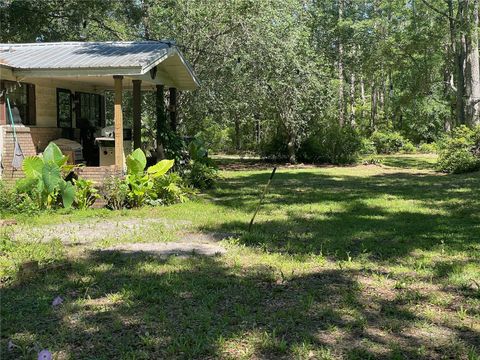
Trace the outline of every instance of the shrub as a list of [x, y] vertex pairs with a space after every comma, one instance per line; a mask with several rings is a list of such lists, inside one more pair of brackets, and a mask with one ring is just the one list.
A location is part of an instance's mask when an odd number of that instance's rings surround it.
[[7, 213], [27, 215], [33, 215], [37, 213], [40, 209], [36, 203], [26, 194], [19, 194], [14, 188], [7, 185], [4, 182], [0, 181], [0, 213]]
[[363, 138], [361, 140], [360, 154], [367, 155], [373, 155], [377, 153], [376, 148], [372, 140], [371, 139]]
[[6, 212], [11, 211], [17, 201], [17, 197], [15, 191], [9, 187], [2, 181], [0, 179], [0, 211], [4, 211]]
[[414, 153], [416, 152], [416, 148], [413, 144], [413, 143], [408, 140], [405, 140], [404, 144], [402, 145], [401, 152], [406, 153]]
[[164, 175], [171, 169], [174, 164], [174, 160], [161, 160], [156, 164], [149, 167], [145, 170], [147, 161], [145, 154], [141, 149], [137, 149], [126, 157], [127, 170], [127, 174], [125, 178], [129, 190], [127, 195], [127, 199], [131, 207], [136, 207], [141, 206], [148, 200], [156, 200], [156, 194], [153, 190], [153, 183], [155, 179]]
[[261, 157], [268, 159], [275, 160], [287, 160], [289, 156], [288, 155], [287, 135], [281, 130], [275, 132], [272, 136], [262, 140], [259, 147]]
[[97, 189], [94, 186], [92, 181], [84, 179], [74, 179], [73, 181], [75, 188], [75, 197], [74, 204], [76, 208], [82, 209], [86, 209], [92, 206], [95, 202], [100, 196]]
[[437, 152], [437, 145], [434, 143], [421, 143], [418, 149], [418, 152], [426, 154], [435, 153]]
[[358, 155], [361, 148], [361, 138], [354, 128], [347, 126], [340, 127], [336, 124], [333, 124], [318, 130], [315, 134], [307, 138], [301, 145], [297, 153], [298, 159], [303, 162], [316, 163], [346, 164], [355, 162], [358, 158]]
[[200, 189], [205, 189], [212, 188], [218, 178], [218, 170], [213, 160], [208, 157], [208, 151], [204, 143], [201, 139], [195, 138], [189, 145], [189, 151], [190, 161], [185, 172], [186, 178], [189, 184], [194, 187]]
[[127, 199], [129, 191], [130, 191], [128, 185], [125, 180], [115, 176], [111, 176], [104, 181], [103, 185], [100, 190], [101, 196], [105, 199], [107, 207], [113, 210], [118, 210], [123, 208], [127, 206]]
[[156, 195], [156, 199], [152, 204], [157, 204], [168, 205], [180, 202], [182, 203], [188, 201], [189, 197], [195, 194], [195, 190], [188, 186], [178, 173], [168, 173], [161, 177], [159, 177], [154, 180], [153, 189]]
[[138, 207], [147, 203], [152, 204], [164, 203], [158, 197], [158, 188], [155, 190], [155, 181], [163, 177], [171, 169], [174, 164], [174, 160], [161, 160], [156, 164], [146, 168], [147, 160], [144, 152], [140, 149], [136, 149], [134, 152], [127, 156], [126, 160], [127, 168], [127, 174], [124, 179], [113, 177], [105, 181], [104, 185], [101, 192], [107, 203], [107, 207], [114, 209], [120, 209], [126, 207]]
[[371, 139], [375, 147], [378, 154], [390, 154], [394, 153], [399, 152], [407, 141], [400, 133], [396, 132], [385, 132], [377, 131], [372, 134]]
[[439, 152], [438, 166], [440, 170], [449, 173], [464, 173], [479, 170], [480, 168], [480, 125], [473, 129], [470, 129], [463, 125], [453, 130], [452, 134], [441, 142]]
[[200, 189], [207, 189], [212, 188], [215, 184], [218, 178], [218, 170], [214, 167], [208, 165], [201, 162], [195, 161], [191, 161], [188, 168], [186, 172], [186, 178], [189, 184], [194, 187]]

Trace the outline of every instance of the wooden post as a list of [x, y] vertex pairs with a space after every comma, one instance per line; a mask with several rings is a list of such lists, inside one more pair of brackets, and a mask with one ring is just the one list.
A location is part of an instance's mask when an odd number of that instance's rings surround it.
[[166, 123], [165, 109], [164, 96], [164, 85], [156, 85], [156, 127], [157, 133], [156, 137], [157, 149], [157, 160], [165, 159], [164, 144], [164, 136], [166, 132], [167, 128]]
[[122, 85], [123, 76], [114, 76], [114, 88], [115, 92], [114, 101], [114, 122], [115, 144], [115, 166], [119, 169], [124, 170], [124, 157], [123, 134], [123, 122], [122, 103], [123, 83]]
[[177, 129], [177, 112], [176, 108], [177, 102], [177, 92], [176, 88], [169, 88], [169, 103], [170, 121], [170, 125], [171, 129], [175, 132]]
[[132, 95], [133, 99], [132, 109], [133, 121], [133, 133], [134, 149], [141, 148], [141, 86], [142, 80], [132, 80], [133, 86], [133, 91]]

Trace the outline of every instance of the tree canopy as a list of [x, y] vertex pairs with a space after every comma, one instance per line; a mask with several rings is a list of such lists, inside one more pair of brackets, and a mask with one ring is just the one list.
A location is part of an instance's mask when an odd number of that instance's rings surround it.
[[[81, 2], [64, 0], [0, 0], [1, 42], [127, 40], [153, 40], [172, 39], [188, 58], [202, 82], [200, 90], [179, 94], [181, 131], [190, 136], [201, 132], [210, 145], [219, 149], [258, 150], [267, 144], [277, 141], [292, 158], [304, 139], [316, 129], [334, 123], [340, 126], [353, 126], [363, 135], [368, 136], [377, 130], [398, 131], [415, 143], [432, 141], [459, 124], [474, 125], [480, 122], [480, 85], [478, 43], [478, 0], [455, 1], [451, 0], [335, 0], [329, 1], [307, 0], [257, 1], [249, 0], [227, 1], [185, 0], [171, 1], [137, 0], [85, 0]], [[153, 117], [146, 106], [144, 122], [152, 121]]]

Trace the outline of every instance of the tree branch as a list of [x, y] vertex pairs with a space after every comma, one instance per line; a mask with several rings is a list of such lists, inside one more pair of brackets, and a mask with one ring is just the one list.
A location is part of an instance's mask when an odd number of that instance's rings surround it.
[[421, 0], [424, 4], [432, 10], [441, 15], [449, 19], [449, 20], [456, 21], [456, 19], [452, 18], [449, 14], [439, 9], [432, 5], [428, 2], [425, 0]]

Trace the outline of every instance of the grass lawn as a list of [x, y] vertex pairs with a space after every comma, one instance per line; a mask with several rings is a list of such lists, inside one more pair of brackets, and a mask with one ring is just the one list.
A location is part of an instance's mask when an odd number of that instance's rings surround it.
[[[159, 359], [163, 358], [332, 359], [480, 359], [480, 173], [447, 176], [433, 171], [434, 158], [426, 156], [382, 156], [382, 166], [362, 165], [351, 167], [280, 167], [251, 233], [247, 232], [248, 224], [271, 170], [267, 164], [222, 159], [222, 179], [215, 189], [193, 201], [168, 207], [116, 212], [96, 210], [18, 218], [17, 228], [33, 229], [50, 224], [63, 224], [68, 229], [71, 222], [163, 218], [179, 226], [156, 226], [131, 236], [111, 236], [85, 245], [65, 244], [57, 240], [41, 243], [32, 236], [11, 241], [13, 229], [3, 230], [0, 250], [0, 274], [2, 278], [0, 359], [35, 359], [38, 349], [48, 348], [56, 359]], [[118, 242], [173, 241], [184, 232], [229, 234], [229, 238], [220, 242], [229, 251], [222, 256], [204, 257], [199, 256], [159, 258], [150, 254], [124, 254], [116, 251], [102, 252], [102, 248]], [[47, 268], [32, 279], [19, 283], [13, 276], [19, 262], [32, 258], [62, 266]], [[65, 301], [54, 309], [51, 302], [59, 294]], [[16, 345], [12, 351], [6, 350], [9, 339]]]

